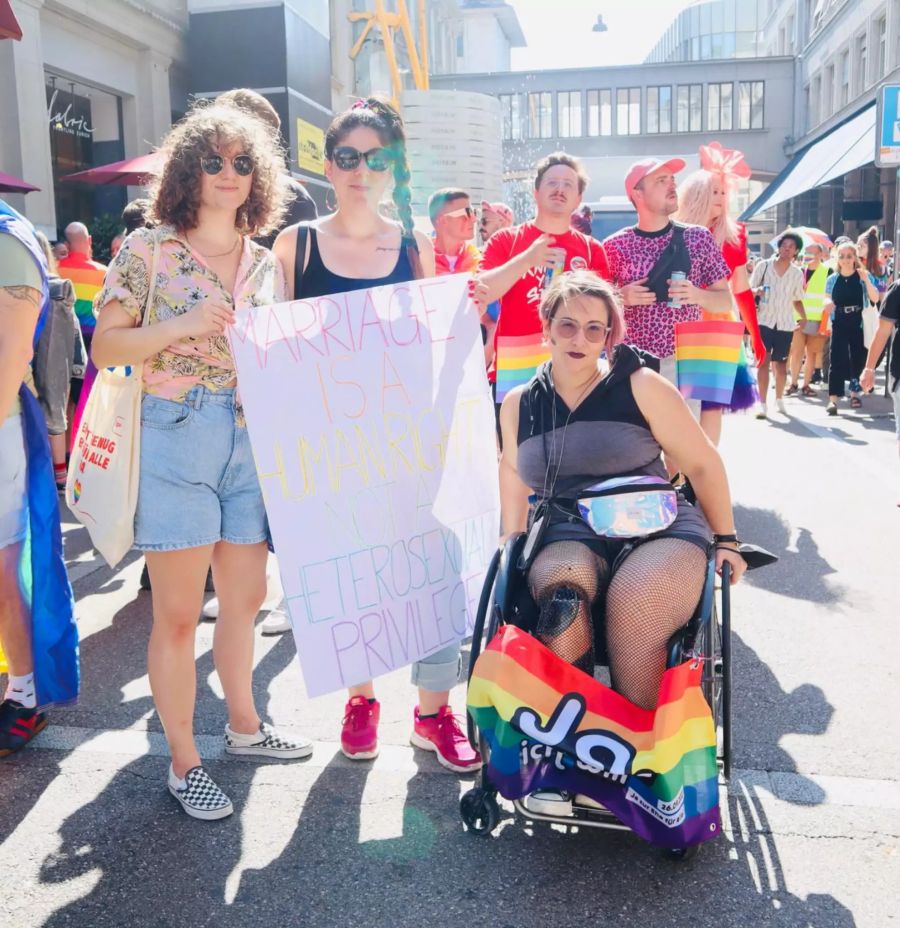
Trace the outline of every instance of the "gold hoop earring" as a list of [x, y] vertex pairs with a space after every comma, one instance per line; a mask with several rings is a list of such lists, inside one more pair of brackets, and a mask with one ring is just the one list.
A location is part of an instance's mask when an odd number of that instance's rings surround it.
[[[325, 207], [331, 212], [335, 212], [337, 209], [336, 195], [333, 187], [329, 187], [326, 191], [325, 198]], [[333, 200], [333, 205], [329, 201], [329, 194]]]

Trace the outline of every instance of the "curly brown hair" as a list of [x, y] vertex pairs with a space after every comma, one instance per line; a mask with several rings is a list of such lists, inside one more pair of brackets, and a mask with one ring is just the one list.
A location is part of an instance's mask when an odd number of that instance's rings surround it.
[[277, 132], [254, 116], [227, 105], [198, 103], [170, 130], [162, 145], [167, 154], [166, 166], [151, 188], [152, 220], [170, 225], [183, 232], [196, 227], [200, 200], [201, 159], [216, 154], [236, 143], [254, 160], [254, 169], [249, 197], [237, 212], [236, 227], [239, 232], [252, 236], [263, 235], [280, 227], [290, 199], [290, 189], [280, 179], [285, 164], [283, 150]]

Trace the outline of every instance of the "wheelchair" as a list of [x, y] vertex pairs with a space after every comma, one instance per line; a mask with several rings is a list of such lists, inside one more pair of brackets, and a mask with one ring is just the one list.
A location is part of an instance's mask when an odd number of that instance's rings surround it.
[[[732, 722], [731, 715], [732, 681], [730, 564], [724, 564], [721, 583], [715, 569], [715, 557], [708, 562], [704, 585], [697, 607], [688, 622], [671, 636], [667, 645], [667, 668], [672, 668], [691, 658], [702, 662], [701, 687], [712, 714], [717, 736], [717, 763], [721, 780], [726, 783], [730, 779], [732, 759]], [[477, 658], [503, 625], [512, 624], [527, 630], [533, 626], [538, 610], [529, 593], [525, 575], [518, 564], [527, 536], [522, 532], [512, 537], [492, 557], [480, 597], [473, 633], [468, 675], [470, 681]], [[471, 713], [467, 713], [468, 737], [473, 747], [479, 750], [484, 761], [477, 785], [463, 795], [460, 802], [460, 813], [466, 830], [473, 835], [487, 836], [494, 831], [500, 820], [497, 787], [491, 782], [488, 766], [491, 746], [478, 730]], [[531, 821], [626, 831], [630, 829], [597, 803], [574, 801], [571, 815], [555, 815], [529, 808], [526, 798], [513, 800], [516, 813]], [[750, 570], [774, 562], [777, 557], [750, 544], [740, 548]], [[609, 666], [603, 636], [598, 634], [595, 643], [595, 664]], [[674, 859], [688, 859], [698, 850], [694, 847], [664, 850], [665, 855]], [[595, 635], [602, 627], [602, 599], [594, 608]]]

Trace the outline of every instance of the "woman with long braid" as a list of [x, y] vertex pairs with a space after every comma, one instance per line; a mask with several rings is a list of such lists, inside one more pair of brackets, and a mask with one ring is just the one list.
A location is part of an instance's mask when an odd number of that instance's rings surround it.
[[[325, 136], [325, 174], [333, 186], [337, 209], [327, 218], [283, 230], [273, 248], [283, 265], [293, 299], [322, 296], [434, 276], [434, 252], [429, 238], [413, 229], [405, 135], [401, 117], [385, 99], [370, 96], [339, 115], [332, 122]], [[481, 759], [471, 748], [448, 704], [450, 688], [459, 680], [460, 643], [454, 643], [412, 665], [412, 681], [420, 689], [411, 740], [414, 745], [435, 752], [441, 765], [461, 773], [479, 768]], [[341, 751], [352, 760], [367, 760], [377, 756], [380, 709], [371, 681], [350, 688], [341, 735]], [[390, 178], [393, 182], [393, 199], [402, 227], [384, 217], [378, 210]]]

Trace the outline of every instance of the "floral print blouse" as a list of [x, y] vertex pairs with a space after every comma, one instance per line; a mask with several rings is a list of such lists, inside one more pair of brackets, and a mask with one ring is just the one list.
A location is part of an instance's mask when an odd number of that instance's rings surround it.
[[[153, 303], [146, 324], [152, 325], [191, 311], [208, 300], [240, 309], [274, 304], [286, 300], [286, 289], [280, 264], [271, 252], [245, 236], [233, 294], [229, 294], [218, 277], [175, 229], [163, 225], [153, 229], [139, 229], [129, 235], [109, 267], [103, 286], [95, 301], [95, 311], [99, 314], [108, 302], [117, 300], [140, 326], [148, 296], [150, 271], [155, 242], [160, 246]], [[202, 385], [213, 391], [236, 386], [236, 372], [227, 336], [223, 334], [200, 338], [190, 337], [179, 340], [146, 360], [143, 370], [143, 392], [177, 401], [183, 399], [193, 386]]]

